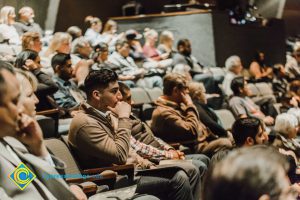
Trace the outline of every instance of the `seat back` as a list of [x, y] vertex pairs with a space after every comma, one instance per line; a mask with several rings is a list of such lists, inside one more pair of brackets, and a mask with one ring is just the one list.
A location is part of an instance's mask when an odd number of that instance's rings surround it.
[[248, 87], [251, 92], [253, 96], [259, 96], [260, 95], [260, 91], [258, 89], [254, 84], [250, 83], [248, 83]]
[[232, 126], [235, 121], [234, 114], [233, 116], [232, 112], [226, 109], [223, 109], [219, 110], [215, 110], [216, 115], [218, 116], [225, 130], [231, 130]]
[[57, 136], [56, 123], [54, 119], [53, 118], [41, 115], [37, 115], [36, 117], [37, 121], [41, 128], [43, 133], [43, 137], [46, 138], [52, 138]]
[[153, 102], [157, 100], [162, 94], [163, 96], [163, 92], [161, 88], [156, 87], [151, 89], [146, 89], [147, 92], [149, 96], [151, 101]]
[[272, 88], [268, 83], [260, 82], [261, 83], [256, 83], [255, 85], [259, 91], [261, 95], [265, 96], [266, 95], [271, 95], [273, 94], [273, 90]]
[[144, 89], [140, 88], [132, 88], [131, 90], [132, 98], [133, 102], [134, 100], [134, 104], [140, 104], [151, 103], [151, 99], [149, 97], [147, 93]]
[[52, 139], [47, 139], [46, 138], [45, 143], [49, 151], [55, 155], [57, 157], [64, 161], [66, 165], [65, 173], [68, 174], [79, 174], [81, 173], [78, 166], [69, 149], [66, 144], [62, 141], [58, 139], [54, 138], [50, 138]]

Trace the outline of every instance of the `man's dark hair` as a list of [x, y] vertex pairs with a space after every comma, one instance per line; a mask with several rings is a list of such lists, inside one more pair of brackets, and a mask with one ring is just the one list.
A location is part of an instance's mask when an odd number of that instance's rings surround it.
[[68, 60], [72, 59], [71, 58], [70, 54], [60, 53], [56, 53], [58, 54], [54, 55], [51, 61], [51, 65], [55, 72], [56, 70], [56, 66], [62, 66], [66, 64]]
[[84, 86], [88, 101], [92, 97], [92, 93], [94, 90], [98, 90], [100, 91], [108, 87], [110, 82], [111, 83], [118, 81], [118, 75], [113, 71], [107, 68], [103, 68], [99, 70], [94, 70], [90, 71], [84, 82]]
[[14, 69], [12, 65], [4, 61], [1, 61], [0, 59], [0, 104], [2, 104], [3, 99], [6, 94], [6, 90], [7, 86], [5, 80], [5, 79], [2, 74], [2, 71], [5, 70], [9, 71], [10, 72], [13, 74], [15, 74]]
[[[229, 200], [236, 199], [251, 200], [258, 199], [264, 195], [268, 195], [272, 199], [278, 200], [282, 193], [287, 189], [288, 185], [281, 182], [285, 179], [287, 170], [289, 166], [285, 156], [280, 154], [275, 148], [263, 145], [256, 145], [256, 146], [240, 148], [232, 152], [224, 159], [208, 170], [207, 175], [204, 182], [203, 199], [208, 200]], [[281, 172], [285, 172], [285, 174]]]
[[177, 48], [178, 50], [179, 46], [184, 46], [191, 41], [188, 39], [180, 39], [177, 43]]
[[124, 83], [120, 81], [118, 82], [119, 84], [119, 89], [123, 97], [126, 96], [127, 92], [130, 91], [130, 88]]
[[240, 89], [243, 89], [245, 86], [245, 81], [244, 77], [240, 76], [241, 77], [237, 77], [232, 80], [231, 85], [231, 90], [232, 90], [234, 95], [237, 96], [239, 96], [241, 92], [240, 93]]
[[243, 118], [237, 119], [234, 123], [232, 127], [232, 134], [234, 139], [237, 146], [243, 146], [245, 143], [248, 137], [250, 137], [254, 139], [255, 141], [255, 138], [259, 131], [259, 127], [263, 128], [263, 124], [262, 123], [259, 119], [252, 117], [246, 117], [248, 118]]
[[187, 87], [186, 77], [183, 75], [176, 73], [169, 73], [171, 74], [167, 74], [163, 79], [163, 94], [169, 96], [171, 96], [174, 88], [177, 87], [179, 89], [185, 89], [183, 88]]
[[17, 55], [15, 63], [15, 67], [18, 68], [23, 68], [23, 67], [25, 64], [26, 60], [30, 59], [34, 61], [38, 57], [38, 53], [36, 51], [30, 50], [25, 50], [21, 52]]

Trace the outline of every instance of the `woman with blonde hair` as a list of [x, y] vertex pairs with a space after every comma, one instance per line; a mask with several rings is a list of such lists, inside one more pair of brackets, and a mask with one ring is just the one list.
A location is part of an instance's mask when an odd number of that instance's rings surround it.
[[101, 42], [106, 42], [104, 37], [100, 33], [102, 29], [102, 22], [98, 17], [88, 16], [85, 19], [85, 23], [87, 23], [89, 27], [86, 31], [84, 35], [85, 38], [89, 41], [90, 45], [94, 47], [95, 46]]
[[16, 77], [19, 83], [20, 87], [21, 95], [20, 99], [23, 103], [24, 107], [24, 112], [31, 117], [35, 117], [36, 115], [36, 104], [40, 103], [39, 102], [39, 100], [35, 94], [36, 90], [37, 90], [38, 82], [35, 76], [29, 72], [20, 69], [16, 69]]
[[18, 45], [21, 43], [19, 34], [17, 32], [14, 26], [16, 14], [15, 13], [15, 8], [11, 6], [5, 6], [1, 8], [0, 13], [0, 34], [2, 35], [4, 42], [6, 39], [9, 44], [14, 44]]
[[69, 54], [71, 50], [71, 43], [72, 39], [71, 35], [65, 32], [56, 32], [53, 37], [51, 41], [50, 42], [49, 46], [45, 53], [45, 56], [48, 57], [52, 57], [54, 53], [58, 52], [61, 53]]
[[174, 37], [173, 33], [170, 31], [166, 30], [164, 31], [160, 34], [159, 41], [158, 50], [161, 54], [165, 53], [169, 53], [169, 57], [172, 57], [171, 54], [176, 51], [173, 49]]
[[115, 50], [115, 45], [117, 40], [124, 38], [125, 36], [124, 32], [117, 34], [117, 22], [113, 20], [109, 20], [105, 23], [104, 28], [102, 34], [104, 38], [104, 40], [109, 46], [110, 53], [111, 52]]

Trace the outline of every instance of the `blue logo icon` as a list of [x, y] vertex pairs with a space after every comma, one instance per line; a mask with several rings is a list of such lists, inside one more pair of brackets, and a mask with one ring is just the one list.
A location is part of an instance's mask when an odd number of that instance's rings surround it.
[[10, 179], [22, 190], [23, 190], [33, 181], [36, 176], [24, 163], [20, 163], [15, 169], [9, 176]]

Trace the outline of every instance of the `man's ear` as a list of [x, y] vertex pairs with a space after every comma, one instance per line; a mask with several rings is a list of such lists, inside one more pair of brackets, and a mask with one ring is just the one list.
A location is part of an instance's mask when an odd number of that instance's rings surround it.
[[55, 72], [58, 72], [59, 70], [59, 65], [56, 65], [54, 69], [55, 69]]
[[269, 195], [265, 194], [261, 196], [261, 198], [260, 196], [258, 200], [270, 200], [270, 199]]
[[252, 139], [254, 138], [248, 137], [247, 136], [246, 143], [247, 145], [251, 146], [255, 144], [254, 140]]
[[101, 99], [101, 95], [99, 91], [97, 90], [93, 90], [92, 95], [93, 98], [99, 101]]

